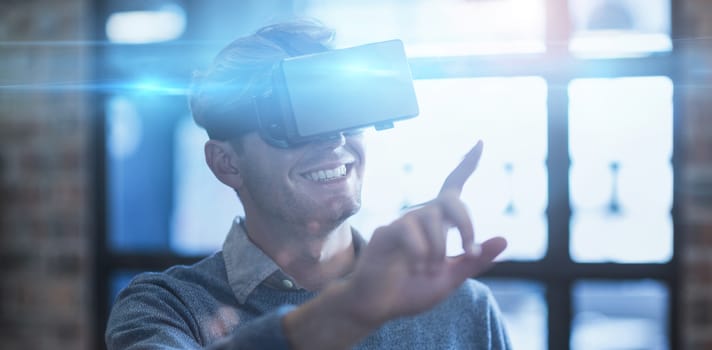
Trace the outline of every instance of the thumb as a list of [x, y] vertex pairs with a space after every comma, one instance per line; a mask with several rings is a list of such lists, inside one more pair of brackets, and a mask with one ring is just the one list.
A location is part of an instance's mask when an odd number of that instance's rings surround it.
[[494, 259], [503, 252], [507, 245], [507, 241], [502, 237], [494, 237], [482, 243], [479, 254], [467, 253], [451, 258], [453, 282], [458, 284], [468, 278], [477, 276], [484, 272], [494, 265]]

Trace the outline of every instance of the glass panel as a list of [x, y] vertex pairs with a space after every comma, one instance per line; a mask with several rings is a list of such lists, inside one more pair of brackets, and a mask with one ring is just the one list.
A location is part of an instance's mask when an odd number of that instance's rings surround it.
[[577, 262], [667, 262], [672, 256], [672, 219], [670, 211], [672, 206], [673, 176], [671, 163], [673, 118], [672, 111], [672, 81], [666, 77], [640, 77], [642, 78], [585, 79], [574, 80], [569, 87], [570, 102], [569, 119], [569, 142], [572, 165], [570, 176], [572, 217], [571, 222], [571, 256]]
[[645, 280], [620, 282], [606, 281], [588, 281], [576, 283], [573, 291], [574, 307], [574, 318], [572, 324], [571, 350], [583, 350], [644, 349], [659, 350], [668, 349], [668, 291], [665, 285], [656, 281]]
[[[447, 174], [455, 167], [465, 153], [480, 139], [485, 140], [484, 152], [477, 171], [463, 189], [462, 198], [473, 213], [478, 241], [497, 235], [505, 236], [510, 243], [502, 258], [529, 260], [542, 258], [545, 253], [547, 236], [545, 211], [547, 200], [547, 173], [545, 161], [547, 155], [546, 82], [539, 77], [448, 79], [415, 81], [421, 113], [417, 118], [396, 125], [394, 129], [367, 134], [367, 171], [364, 185], [362, 209], [352, 222], [368, 237], [376, 227], [390, 222], [396, 218], [404, 207], [427, 201], [435, 196]], [[459, 236], [453, 233], [449, 235], [448, 253], [455, 254], [461, 252]]]
[[208, 138], [205, 130], [198, 127], [190, 116], [186, 116], [177, 126], [174, 151], [176, 160], [174, 173], [176, 204], [171, 223], [172, 224], [171, 247], [177, 253], [189, 255], [208, 254], [221, 248], [224, 239], [235, 217], [244, 215], [244, 211], [235, 192], [216, 178], [206, 164], [203, 150], [203, 146]]
[[569, 7], [573, 25], [573, 31], [570, 43], [570, 50], [577, 55], [589, 57], [619, 57], [640, 56], [656, 52], [670, 51], [672, 47], [670, 36], [671, 21], [670, 0], [570, 0]]
[[164, 96], [135, 94], [109, 97], [106, 104], [107, 128], [108, 221], [109, 233], [108, 244], [110, 249], [118, 251], [155, 251], [168, 249], [169, 233], [169, 222], [172, 206], [172, 171], [173, 163], [172, 154], [173, 130], [177, 115], [186, 114], [186, 109], [184, 96]]
[[306, 15], [317, 18], [337, 30], [336, 42], [340, 47], [398, 38], [404, 41], [409, 56], [447, 56], [480, 54], [544, 52], [545, 20], [544, 0], [514, 0], [480, 1], [445, 0], [438, 1], [362, 0], [336, 1], [320, 0], [302, 0], [297, 2]]
[[545, 299], [545, 289], [541, 284], [527, 281], [499, 279], [483, 279], [482, 281], [490, 288], [501, 309], [513, 349], [544, 350], [548, 348], [547, 331], [547, 307]]

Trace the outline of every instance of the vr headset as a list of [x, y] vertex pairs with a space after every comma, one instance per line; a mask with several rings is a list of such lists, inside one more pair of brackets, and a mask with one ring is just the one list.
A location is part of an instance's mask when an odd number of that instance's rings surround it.
[[[232, 120], [242, 132], [257, 130], [264, 140], [275, 147], [284, 148], [295, 147], [309, 142], [339, 137], [343, 134], [358, 132], [370, 127], [380, 130], [393, 127], [395, 121], [416, 117], [419, 111], [410, 70], [402, 43], [399, 39], [354, 47], [286, 58], [275, 66], [272, 76], [272, 94], [252, 98], [252, 102], [237, 111], [231, 111], [231, 116], [225, 116], [225, 121]], [[211, 138], [228, 138], [235, 135], [235, 129], [226, 125], [211, 132]]]

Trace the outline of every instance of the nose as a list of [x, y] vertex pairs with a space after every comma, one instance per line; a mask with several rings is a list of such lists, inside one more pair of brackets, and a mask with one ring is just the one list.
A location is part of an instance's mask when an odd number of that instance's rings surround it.
[[345, 145], [346, 141], [345, 136], [343, 132], [339, 132], [339, 133], [329, 135], [325, 137], [318, 142], [320, 146], [324, 147], [333, 148], [337, 148], [342, 146]]

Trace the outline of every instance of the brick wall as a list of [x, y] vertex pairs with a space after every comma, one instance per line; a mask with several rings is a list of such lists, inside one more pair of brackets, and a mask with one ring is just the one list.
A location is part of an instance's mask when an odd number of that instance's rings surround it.
[[682, 135], [685, 154], [682, 170], [682, 213], [683, 231], [682, 260], [683, 269], [682, 278], [682, 306], [681, 310], [682, 326], [681, 336], [684, 349], [712, 349], [712, 0], [686, 0], [680, 2], [682, 6], [679, 13], [680, 32], [679, 36], [682, 40], [675, 41], [684, 57], [680, 70], [684, 78], [684, 83], [675, 87], [682, 100], [683, 126]]
[[12, 90], [0, 89], [0, 277], [0, 349], [88, 349], [91, 330], [89, 321], [91, 313], [89, 234], [88, 226], [89, 210], [88, 119], [88, 97], [78, 91], [48, 91], [36, 88], [44, 84], [60, 82], [79, 82], [87, 78], [88, 48], [76, 45], [26, 45], [28, 41], [46, 41], [55, 42], [83, 40], [88, 34], [86, 0], [41, 1], [0, 1], [0, 85], [21, 85]]

